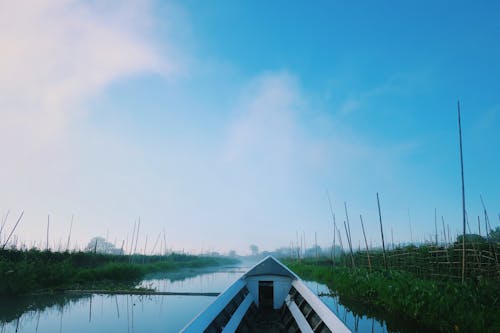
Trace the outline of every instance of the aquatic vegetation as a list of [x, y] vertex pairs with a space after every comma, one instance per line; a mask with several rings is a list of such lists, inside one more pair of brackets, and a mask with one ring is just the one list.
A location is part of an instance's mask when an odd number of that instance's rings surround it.
[[165, 256], [151, 256], [135, 255], [131, 256], [119, 255], [100, 254], [85, 252], [61, 252], [41, 251], [32, 249], [27, 251], [15, 250], [0, 250], [0, 295], [13, 295], [42, 290], [56, 290], [81, 287], [90, 288], [103, 288], [107, 289], [121, 287], [131, 288], [146, 274], [154, 272], [165, 272], [183, 268], [203, 267], [234, 263], [235, 259], [220, 257], [205, 257], [171, 253]]
[[331, 262], [326, 260], [322, 262], [312, 261], [288, 262], [289, 267], [303, 278], [316, 280], [325, 284], [342, 299], [351, 299], [374, 306], [416, 321], [425, 327], [442, 332], [500, 332], [500, 299], [500, 286], [497, 281], [484, 279], [477, 281], [470, 280], [463, 284], [459, 282], [421, 278], [412, 273], [403, 271], [359, 268], [337, 267], [332, 267]]

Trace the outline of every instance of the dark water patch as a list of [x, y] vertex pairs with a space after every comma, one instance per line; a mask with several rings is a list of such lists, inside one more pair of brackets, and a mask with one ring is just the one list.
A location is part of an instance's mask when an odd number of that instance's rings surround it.
[[90, 298], [90, 295], [69, 295], [58, 293], [59, 294], [43, 295], [37, 295], [27, 296], [27, 295], [15, 297], [4, 297], [0, 302], [0, 322], [7, 323], [16, 320], [27, 313], [36, 313], [45, 311], [46, 309], [55, 307], [62, 308], [73, 302], [73, 303], [82, 299], [86, 299]]

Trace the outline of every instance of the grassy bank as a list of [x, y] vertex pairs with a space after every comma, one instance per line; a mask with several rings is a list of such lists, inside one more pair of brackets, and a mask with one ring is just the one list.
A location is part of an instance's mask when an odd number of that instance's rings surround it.
[[342, 299], [348, 299], [367, 304], [416, 321], [422, 325], [441, 332], [500, 332], [500, 286], [495, 280], [469, 281], [465, 284], [452, 281], [440, 281], [420, 278], [409, 272], [376, 270], [370, 271], [363, 268], [354, 269], [343, 267], [332, 268], [330, 261], [316, 262], [304, 260], [300, 262], [288, 261], [288, 266], [304, 279], [313, 280], [324, 283]]
[[33, 249], [28, 251], [6, 250], [0, 250], [0, 295], [15, 295], [38, 291], [56, 290], [72, 288], [103, 288], [107, 289], [118, 288], [131, 288], [148, 273], [157, 272], [166, 272], [178, 269], [204, 267], [234, 263], [234, 259], [219, 257], [204, 257], [176, 254], [172, 254], [165, 256], [146, 256], [136, 255], [132, 256], [97, 254], [85, 252], [61, 252], [41, 251]]

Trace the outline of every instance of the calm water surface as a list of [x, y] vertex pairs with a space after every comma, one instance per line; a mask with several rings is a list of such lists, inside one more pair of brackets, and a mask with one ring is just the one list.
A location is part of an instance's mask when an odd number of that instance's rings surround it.
[[[205, 296], [142, 296], [120, 295], [59, 295], [20, 297], [13, 299], [0, 299], [0, 333], [21, 332], [60, 333], [85, 332], [107, 332], [126, 333], [139, 332], [162, 333], [177, 332], [195, 316], [212, 302], [216, 298]], [[138, 286], [155, 288], [159, 291], [200, 292], [222, 292], [252, 265], [248, 263], [243, 263], [236, 267], [225, 267], [213, 269], [188, 270], [171, 274], [160, 274], [152, 275], [140, 282]], [[385, 321], [374, 319], [377, 315], [370, 314], [369, 310], [354, 304], [350, 305], [354, 310], [349, 309], [342, 305], [336, 297], [322, 296], [323, 301], [354, 332], [418, 332], [414, 328], [395, 322], [388, 326]], [[305, 282], [316, 294], [329, 293], [327, 286], [312, 282]]]

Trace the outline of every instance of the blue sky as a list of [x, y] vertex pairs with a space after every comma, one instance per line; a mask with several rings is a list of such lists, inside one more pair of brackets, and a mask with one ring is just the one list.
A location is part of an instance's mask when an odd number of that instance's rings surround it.
[[410, 241], [409, 214], [415, 240], [431, 239], [434, 229], [434, 208], [454, 233], [461, 230], [460, 178], [456, 103], [460, 98], [462, 108], [467, 209], [473, 219], [472, 230], [477, 231], [477, 215], [482, 214], [479, 196], [484, 196], [493, 226], [497, 226], [500, 200], [499, 186], [500, 108], [500, 8], [496, 2], [412, 2], [368, 1], [358, 5], [351, 2], [259, 1], [121, 1], [117, 2], [41, 1], [37, 3], [0, 3], [0, 46], [0, 146], [4, 163], [0, 177], [0, 214], [10, 211], [7, 227], [14, 225], [14, 216], [26, 211], [15, 237], [28, 245], [45, 240], [47, 213], [51, 216], [50, 244], [55, 248], [67, 237], [71, 217], [74, 213], [73, 245], [83, 247], [92, 236], [101, 235], [118, 244], [131, 237], [134, 221], [141, 217], [140, 245], [166, 231], [168, 248], [196, 252], [211, 250], [247, 252], [251, 243], [267, 250], [289, 245], [299, 232], [310, 245], [316, 231], [321, 246], [331, 244], [332, 228], [326, 191], [330, 192], [338, 223], [343, 223], [344, 201], [348, 204], [355, 245], [363, 238], [358, 219], [362, 213], [372, 245], [379, 244], [376, 192], [380, 192], [385, 229], [399, 242]]

